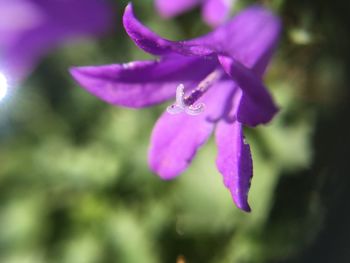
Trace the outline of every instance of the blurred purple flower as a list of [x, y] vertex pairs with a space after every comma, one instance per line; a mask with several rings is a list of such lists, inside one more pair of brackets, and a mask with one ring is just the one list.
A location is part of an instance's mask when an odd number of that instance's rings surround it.
[[257, 6], [246, 9], [225, 25], [204, 36], [186, 41], [170, 41], [160, 37], [139, 22], [134, 16], [131, 5], [127, 5], [123, 18], [124, 26], [128, 34], [138, 46], [148, 52], [161, 58], [155, 61], [139, 61], [122, 64], [71, 68], [71, 73], [76, 80], [91, 93], [109, 103], [125, 107], [140, 108], [163, 102], [174, 97], [176, 88], [176, 100], [159, 119], [154, 128], [149, 151], [149, 163], [152, 169], [164, 179], [171, 179], [182, 173], [189, 165], [199, 147], [205, 143], [215, 127], [218, 149], [217, 166], [224, 179], [224, 183], [230, 191], [234, 201], [238, 207], [246, 211], [250, 210], [247, 199], [252, 173], [252, 162], [249, 145], [244, 141], [242, 124], [253, 126], [270, 121], [277, 111], [275, 104], [263, 84], [261, 79], [277, 42], [280, 29], [280, 21], [267, 10]]
[[170, 18], [176, 16], [192, 9], [199, 5], [202, 5], [202, 16], [204, 21], [210, 26], [215, 27], [221, 24], [228, 19], [230, 11], [232, 6], [236, 0], [173, 0], [175, 1], [167, 0], [155, 0], [155, 4], [156, 8], [161, 15], [166, 18]]
[[105, 0], [0, 0], [0, 73], [7, 76], [11, 81], [19, 81], [28, 75], [36, 64], [41, 56], [54, 47], [68, 40], [75, 38], [99, 34], [104, 32], [112, 26], [112, 15], [111, 8]]

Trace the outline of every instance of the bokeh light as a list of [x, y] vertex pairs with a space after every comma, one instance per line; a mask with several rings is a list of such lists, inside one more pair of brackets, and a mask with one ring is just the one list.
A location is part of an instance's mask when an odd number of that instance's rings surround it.
[[6, 96], [8, 88], [8, 82], [6, 76], [2, 73], [0, 71], [0, 101]]

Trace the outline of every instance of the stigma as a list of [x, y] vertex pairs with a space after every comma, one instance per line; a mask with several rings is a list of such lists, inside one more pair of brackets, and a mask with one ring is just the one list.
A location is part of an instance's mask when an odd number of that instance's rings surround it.
[[185, 85], [181, 84], [177, 86], [176, 93], [176, 102], [173, 104], [167, 107], [167, 112], [171, 114], [178, 114], [182, 112], [184, 112], [188, 114], [193, 116], [198, 115], [204, 111], [205, 105], [204, 103], [190, 104], [189, 106], [186, 100], [184, 89], [184, 86]]
[[167, 107], [167, 112], [171, 114], [178, 114], [184, 112], [190, 115], [195, 116], [201, 114], [205, 109], [205, 104], [201, 102], [202, 103], [196, 103], [207, 91], [222, 75], [222, 70], [215, 70], [209, 74], [205, 79], [200, 82], [196, 88], [195, 87], [187, 97], [185, 94], [185, 88], [183, 84], [179, 84], [176, 89], [176, 99], [175, 103]]

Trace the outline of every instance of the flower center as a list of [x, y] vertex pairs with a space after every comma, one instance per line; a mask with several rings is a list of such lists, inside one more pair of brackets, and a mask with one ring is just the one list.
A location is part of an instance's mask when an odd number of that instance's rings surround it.
[[208, 90], [222, 75], [222, 71], [217, 69], [212, 72], [203, 80], [199, 83], [197, 87], [192, 90], [190, 94], [186, 96], [184, 90], [185, 88], [183, 84], [179, 84], [176, 89], [176, 102], [168, 107], [167, 108], [167, 112], [171, 114], [176, 114], [184, 112], [190, 115], [197, 115], [204, 111], [205, 107], [205, 103], [196, 103], [198, 99], [200, 99]]

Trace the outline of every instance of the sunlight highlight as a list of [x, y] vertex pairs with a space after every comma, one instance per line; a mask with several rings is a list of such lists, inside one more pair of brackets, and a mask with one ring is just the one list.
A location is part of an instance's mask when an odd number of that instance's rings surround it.
[[0, 101], [6, 96], [8, 88], [8, 83], [6, 78], [5, 75], [0, 72]]

